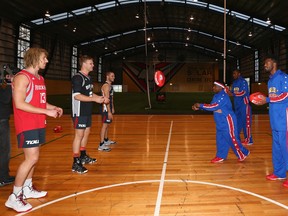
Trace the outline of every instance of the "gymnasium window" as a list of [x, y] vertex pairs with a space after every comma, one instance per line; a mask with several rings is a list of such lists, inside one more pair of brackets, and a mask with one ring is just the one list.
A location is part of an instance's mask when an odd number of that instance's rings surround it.
[[254, 68], [255, 66], [254, 71], [254, 78], [255, 82], [259, 82], [259, 54], [258, 50], [255, 51], [254, 60]]
[[114, 90], [114, 92], [122, 92], [123, 90], [122, 89], [122, 85], [112, 85]]
[[250, 82], [250, 78], [248, 76], [247, 78], [243, 78], [247, 81], [248, 85], [248, 89], [250, 92], [250, 87], [251, 83]]
[[17, 68], [22, 69], [24, 68], [24, 54], [30, 47], [31, 38], [30, 37], [30, 30], [27, 26], [21, 25], [19, 27], [19, 32], [17, 44]]
[[97, 73], [98, 75], [97, 79], [100, 84], [102, 81], [102, 57], [99, 57], [98, 60], [98, 69]]
[[78, 50], [77, 46], [73, 46], [72, 50], [71, 65], [71, 77], [72, 77], [77, 73], [78, 69], [77, 70], [78, 60]]
[[237, 61], [237, 67], [236, 67], [239, 71], [240, 69], [240, 63], [238, 58]]

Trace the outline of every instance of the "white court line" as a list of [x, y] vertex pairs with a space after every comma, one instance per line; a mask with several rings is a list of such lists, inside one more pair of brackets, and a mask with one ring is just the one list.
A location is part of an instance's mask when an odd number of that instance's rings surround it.
[[[116, 184], [101, 187], [95, 188], [77, 193], [72, 194], [52, 201], [46, 203], [38, 206], [34, 208], [28, 212], [17, 214], [17, 216], [20, 216], [28, 214], [31, 212], [35, 211], [44, 207], [61, 201], [67, 199], [80, 195], [100, 190], [105, 189], [121, 186], [131, 185], [134, 184], [138, 184], [153, 183], [160, 182], [160, 180], [147, 180], [143, 181], [128, 182]], [[207, 185], [219, 187], [228, 189], [244, 193], [267, 201], [278, 206], [287, 210], [288, 210], [288, 206], [276, 201], [266, 197], [249, 191], [224, 185], [207, 182], [188, 180], [165, 180], [165, 182], [182, 183], [190, 183]]]
[[160, 209], [162, 197], [164, 185], [165, 180], [166, 170], [168, 158], [169, 151], [171, 138], [173, 123], [173, 121], [171, 121], [169, 134], [167, 143], [165, 155], [163, 165], [161, 177], [158, 193], [155, 209], [154, 214], [154, 216], [158, 216], [160, 212]]

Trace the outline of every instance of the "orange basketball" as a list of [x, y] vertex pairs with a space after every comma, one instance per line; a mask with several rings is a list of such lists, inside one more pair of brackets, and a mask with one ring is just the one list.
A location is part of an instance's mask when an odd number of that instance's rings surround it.
[[157, 86], [162, 87], [165, 83], [165, 76], [163, 72], [159, 70], [155, 72], [154, 77], [155, 82]]

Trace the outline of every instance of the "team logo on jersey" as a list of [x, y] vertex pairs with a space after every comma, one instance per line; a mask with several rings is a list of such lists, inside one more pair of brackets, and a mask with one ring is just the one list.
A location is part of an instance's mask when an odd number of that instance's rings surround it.
[[44, 85], [35, 85], [35, 90], [46, 90], [46, 86]]
[[234, 90], [235, 93], [239, 92], [239, 87], [235, 87]]
[[269, 90], [269, 94], [274, 93], [278, 92], [277, 91], [276, 87], [270, 87]]
[[93, 88], [93, 84], [89, 84], [85, 86], [86, 88], [86, 90], [92, 90]]

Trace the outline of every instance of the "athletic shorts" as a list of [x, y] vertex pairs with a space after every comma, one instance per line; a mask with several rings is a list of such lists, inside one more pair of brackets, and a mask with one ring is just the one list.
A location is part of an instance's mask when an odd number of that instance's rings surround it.
[[110, 119], [108, 119], [108, 112], [103, 112], [101, 113], [102, 117], [102, 123], [107, 123], [108, 124], [112, 123], [112, 120]]
[[81, 116], [75, 117], [75, 116], [71, 119], [73, 119], [74, 127], [76, 129], [84, 129], [88, 127], [91, 127], [92, 121], [92, 116]]
[[45, 143], [46, 131], [45, 127], [40, 129], [36, 129], [27, 131], [25, 131], [17, 135], [18, 147], [19, 148], [29, 148], [38, 147], [40, 144]]

